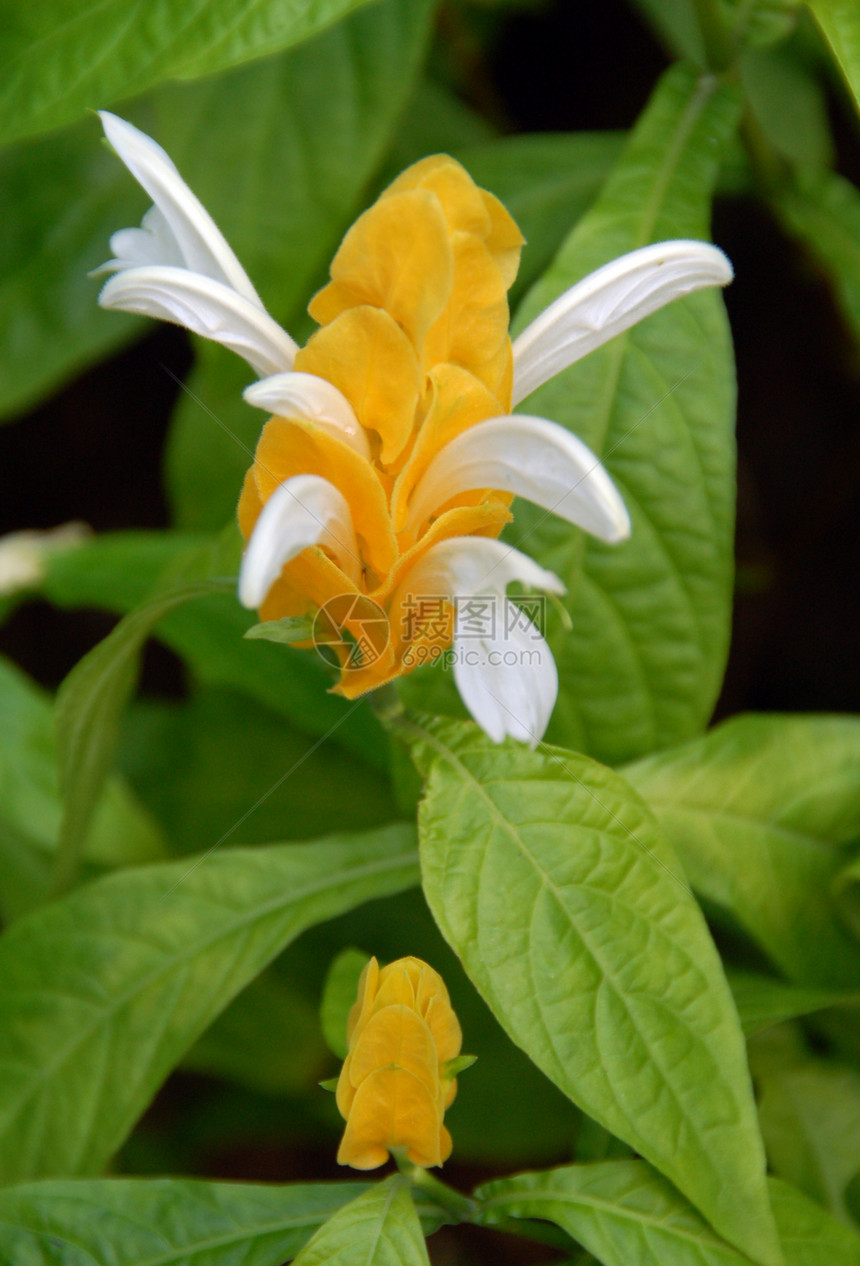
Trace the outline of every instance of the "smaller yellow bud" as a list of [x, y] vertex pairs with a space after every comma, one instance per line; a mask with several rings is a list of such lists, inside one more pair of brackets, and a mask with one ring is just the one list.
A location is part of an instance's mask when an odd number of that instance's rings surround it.
[[451, 1153], [452, 1139], [443, 1122], [444, 1112], [456, 1095], [456, 1078], [451, 1074], [461, 1047], [462, 1033], [440, 974], [417, 958], [407, 956], [380, 969], [376, 958], [371, 958], [359, 979], [358, 995], [347, 1022], [348, 1053], [337, 1083], [337, 1107], [347, 1123], [337, 1156], [338, 1162], [359, 1169], [373, 1169], [385, 1163], [392, 1148], [405, 1148], [408, 1160], [425, 1167], [441, 1165]]

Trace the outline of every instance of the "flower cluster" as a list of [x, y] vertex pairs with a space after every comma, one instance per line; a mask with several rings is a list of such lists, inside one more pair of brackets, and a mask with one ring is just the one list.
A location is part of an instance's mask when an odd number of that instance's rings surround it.
[[439, 1166], [451, 1155], [452, 1139], [442, 1120], [456, 1093], [457, 1081], [447, 1070], [461, 1050], [461, 1030], [442, 979], [430, 966], [416, 958], [407, 956], [381, 969], [372, 957], [360, 977], [357, 1000], [350, 1013], [347, 1027], [348, 1053], [337, 1083], [337, 1107], [347, 1123], [337, 1156], [338, 1163], [365, 1170], [384, 1164], [393, 1148], [406, 1149], [406, 1158], [423, 1167]]
[[[540, 385], [597, 346], [681, 294], [731, 280], [731, 268], [721, 251], [705, 243], [681, 241], [651, 245], [607, 264], [562, 295], [510, 344], [506, 293], [516, 274], [523, 238], [496, 197], [477, 187], [460, 164], [443, 155], [426, 158], [403, 173], [347, 233], [331, 265], [331, 281], [313, 299], [308, 310], [321, 326], [302, 349], [273, 321], [224, 238], [160, 146], [128, 123], [103, 112], [104, 131], [122, 160], [155, 202], [140, 227], [114, 233], [101, 305], [168, 319], [235, 349], [261, 377], [244, 392], [248, 402], [269, 412], [239, 503], [239, 522], [247, 543], [240, 578], [240, 600], [267, 620], [313, 616], [334, 600], [345, 600], [343, 626], [355, 645], [363, 636], [361, 613], [371, 604], [387, 633], [364, 663], [341, 648], [340, 693], [353, 698], [411, 670], [462, 638], [462, 610], [479, 598], [504, 607], [509, 583], [561, 594], [562, 581], [498, 539], [516, 494], [609, 542], [622, 541], [631, 531], [627, 512], [604, 467], [582, 442], [557, 423], [510, 411]], [[482, 654], [453, 656], [455, 680], [467, 708], [490, 736], [536, 743], [546, 729], [557, 695], [557, 673], [549, 647], [529, 621], [505, 620], [503, 633], [486, 632]], [[415, 619], [424, 602], [434, 613], [441, 600], [447, 619]]]

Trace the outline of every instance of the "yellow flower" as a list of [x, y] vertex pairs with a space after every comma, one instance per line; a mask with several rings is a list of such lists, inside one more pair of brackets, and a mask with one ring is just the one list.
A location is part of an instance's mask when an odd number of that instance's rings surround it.
[[[239, 522], [247, 543], [240, 576], [239, 599], [267, 620], [341, 613], [332, 632], [343, 669], [336, 689], [350, 699], [408, 672], [453, 644], [454, 677], [466, 706], [491, 737], [537, 742], [547, 726], [559, 683], [552, 655], [538, 630], [505, 595], [510, 582], [561, 594], [560, 579], [498, 539], [516, 494], [611, 543], [627, 537], [631, 526], [624, 504], [601, 463], [578, 438], [551, 421], [510, 410], [566, 366], [680, 294], [730, 280], [731, 268], [720, 250], [700, 242], [665, 242], [609, 262], [557, 299], [511, 345], [507, 293], [517, 271], [523, 235], [497, 198], [476, 186], [462, 165], [442, 154], [424, 159], [398, 177], [348, 231], [331, 265], [331, 279], [308, 306], [320, 327], [301, 350], [267, 312], [235, 255], [163, 150], [130, 124], [103, 112], [105, 132], [120, 157], [155, 201], [140, 227], [114, 233], [101, 305], [162, 317], [221, 342], [243, 356], [261, 377], [244, 392], [246, 401], [269, 412], [239, 503]], [[476, 608], [485, 616], [476, 630]]]
[[337, 1157], [339, 1163], [363, 1170], [384, 1165], [392, 1148], [404, 1148], [408, 1159], [423, 1167], [440, 1166], [450, 1155], [453, 1140], [443, 1123], [444, 1112], [456, 1096], [456, 1078], [446, 1074], [446, 1065], [460, 1054], [461, 1030], [442, 979], [430, 966], [416, 958], [407, 956], [381, 969], [372, 957], [360, 977], [357, 1002], [352, 1006], [347, 1025], [348, 1053], [337, 1083], [337, 1106], [347, 1124]]

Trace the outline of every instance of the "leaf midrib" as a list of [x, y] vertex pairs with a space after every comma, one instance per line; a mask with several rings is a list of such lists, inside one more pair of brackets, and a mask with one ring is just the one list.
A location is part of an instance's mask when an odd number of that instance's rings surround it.
[[[544, 884], [552, 894], [568, 923], [576, 932], [593, 960], [601, 970], [605, 981], [612, 984], [616, 997], [621, 1001], [639, 1040], [648, 1046], [628, 1006], [624, 991], [616, 984], [614, 972], [610, 971], [573, 921], [558, 888], [539, 864], [514, 826], [504, 815], [474, 776], [452, 750], [439, 741], [436, 737], [413, 722], [408, 722], [409, 727], [417, 730], [453, 768], [461, 773], [464, 783], [473, 787], [489, 808], [490, 814], [499, 828], [508, 835], [527, 861], [531, 863], [537, 875], [542, 876]], [[682, 1117], [697, 1140], [701, 1156], [710, 1160], [712, 1172], [718, 1177], [707, 1148], [703, 1146], [698, 1126], [680, 1104], [677, 1094], [664, 1070], [655, 1060], [664, 1086], [680, 1109]], [[612, 1105], [627, 1121], [631, 1120], [612, 1090]], [[634, 1122], [630, 1121], [632, 1133], [641, 1138]], [[551, 1033], [544, 1024], [544, 1029], [553, 1046]], [[741, 1113], [743, 1106], [734, 1099]], [[481, 851], [485, 858], [487, 850]], [[709, 1051], [710, 1046], [703, 1042]]]
[[[28, 1085], [11, 1112], [0, 1124], [0, 1137], [8, 1133], [29, 1101], [57, 1071], [69, 1061], [80, 1046], [138, 996], [178, 966], [188, 962], [239, 931], [261, 921], [279, 909], [294, 905], [308, 897], [336, 887], [329, 882], [316, 882], [297, 893], [293, 892], [286, 903], [283, 898], [255, 907], [254, 911], [238, 919], [214, 935], [197, 942], [186, 952], [173, 955], [159, 964], [158, 968], [138, 980], [122, 994], [110, 1000], [111, 1005], [100, 1010], [91, 1023], [77, 1030], [72, 1040], [51, 1063], [36, 1067]], [[400, 854], [397, 858], [366, 864], [350, 872], [348, 881], [340, 874], [336, 882], [349, 884], [389, 869], [393, 871], [410, 865], [409, 855]], [[413, 850], [411, 864], [415, 867], [418, 862], [417, 852]]]
[[[170, 1266], [212, 1249], [236, 1244], [266, 1236], [306, 1227], [319, 1227], [326, 1216], [309, 1214], [304, 1217], [297, 1217], [287, 1221], [276, 1221], [264, 1223], [256, 1223], [251, 1227], [202, 1240], [171, 1250], [165, 1254], [135, 1258], [135, 1266]], [[104, 1259], [95, 1257], [88, 1246], [56, 1230], [33, 1227], [23, 1222], [1, 1220], [0, 1225], [32, 1234], [36, 1239], [59, 1240], [86, 1254], [96, 1266], [103, 1266]]]
[[[572, 1195], [568, 1192], [548, 1190], [523, 1192], [515, 1196], [510, 1194], [491, 1198], [485, 1202], [485, 1207], [499, 1207], [504, 1210], [506, 1203], [526, 1203], [555, 1202], [576, 1208], [580, 1207], [593, 1208], [617, 1218], [626, 1220], [638, 1225], [650, 1226], [667, 1235], [690, 1243], [699, 1248], [726, 1250], [730, 1261], [745, 1262], [746, 1258], [726, 1242], [716, 1239], [710, 1243], [702, 1236], [668, 1226], [666, 1222], [651, 1215], [644, 1215], [609, 1200], [590, 1196]], [[533, 1216], [512, 1214], [511, 1216]]]

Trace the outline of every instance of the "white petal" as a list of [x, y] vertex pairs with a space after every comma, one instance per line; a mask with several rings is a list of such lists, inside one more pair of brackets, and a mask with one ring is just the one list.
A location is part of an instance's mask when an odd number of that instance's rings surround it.
[[516, 580], [528, 587], [559, 594], [565, 591], [562, 581], [553, 573], [541, 567], [525, 554], [501, 541], [474, 536], [450, 538], [439, 542], [429, 548], [410, 571], [397, 593], [395, 601], [409, 594], [413, 599], [440, 597], [450, 601], [458, 597], [481, 595], [503, 595], [508, 584]]
[[158, 318], [182, 325], [193, 332], [223, 344], [247, 360], [260, 375], [267, 375], [291, 368], [297, 348], [295, 343], [267, 313], [224, 284], [182, 268], [142, 266], [123, 270], [108, 281], [98, 297], [101, 306]]
[[[243, 268], [209, 214], [182, 179], [169, 156], [155, 141], [126, 121], [106, 111], [100, 111], [100, 117], [108, 140], [126, 167], [149, 195], [162, 214], [180, 253], [181, 259], [189, 269], [233, 288], [250, 303], [262, 310], [263, 305]], [[148, 262], [168, 264], [176, 261], [171, 258], [162, 257]]]
[[332, 383], [315, 375], [299, 372], [274, 374], [247, 387], [243, 394], [248, 403], [281, 417], [293, 417], [311, 420], [353, 448], [365, 458], [370, 458], [370, 445], [366, 434], [347, 399]]
[[184, 267], [185, 263], [178, 245], [159, 207], [153, 206], [144, 214], [140, 227], [120, 229], [111, 235], [110, 242], [113, 258], [90, 272], [90, 276], [118, 271], [125, 268], [146, 265], [166, 265]]
[[491, 488], [514, 493], [579, 526], [606, 541], [616, 542], [629, 536], [630, 521], [623, 503], [603, 465], [584, 443], [558, 424], [526, 415], [509, 415], [477, 423], [450, 441], [436, 455], [415, 488], [408, 508], [409, 524], [415, 529], [448, 499], [469, 490]]
[[519, 335], [513, 344], [514, 364], [513, 404], [519, 403], [550, 378], [613, 337], [676, 298], [704, 287], [729, 283], [733, 275], [731, 264], [720, 249], [703, 242], [678, 240], [651, 245], [618, 258], [584, 278], [556, 300]]
[[475, 639], [455, 631], [454, 648], [454, 671], [455, 681], [464, 704], [474, 719], [494, 741], [500, 742], [508, 735], [533, 747], [542, 737], [549, 722], [558, 692], [558, 674], [550, 648], [534, 625], [515, 622], [512, 627], [497, 628], [495, 636]]
[[280, 485], [266, 502], [255, 525], [243, 558], [239, 580], [239, 599], [246, 608], [255, 609], [260, 606], [285, 565], [310, 545], [323, 545], [334, 553], [342, 569], [355, 580], [361, 570], [350, 511], [345, 498], [330, 482], [317, 475], [295, 475]]

